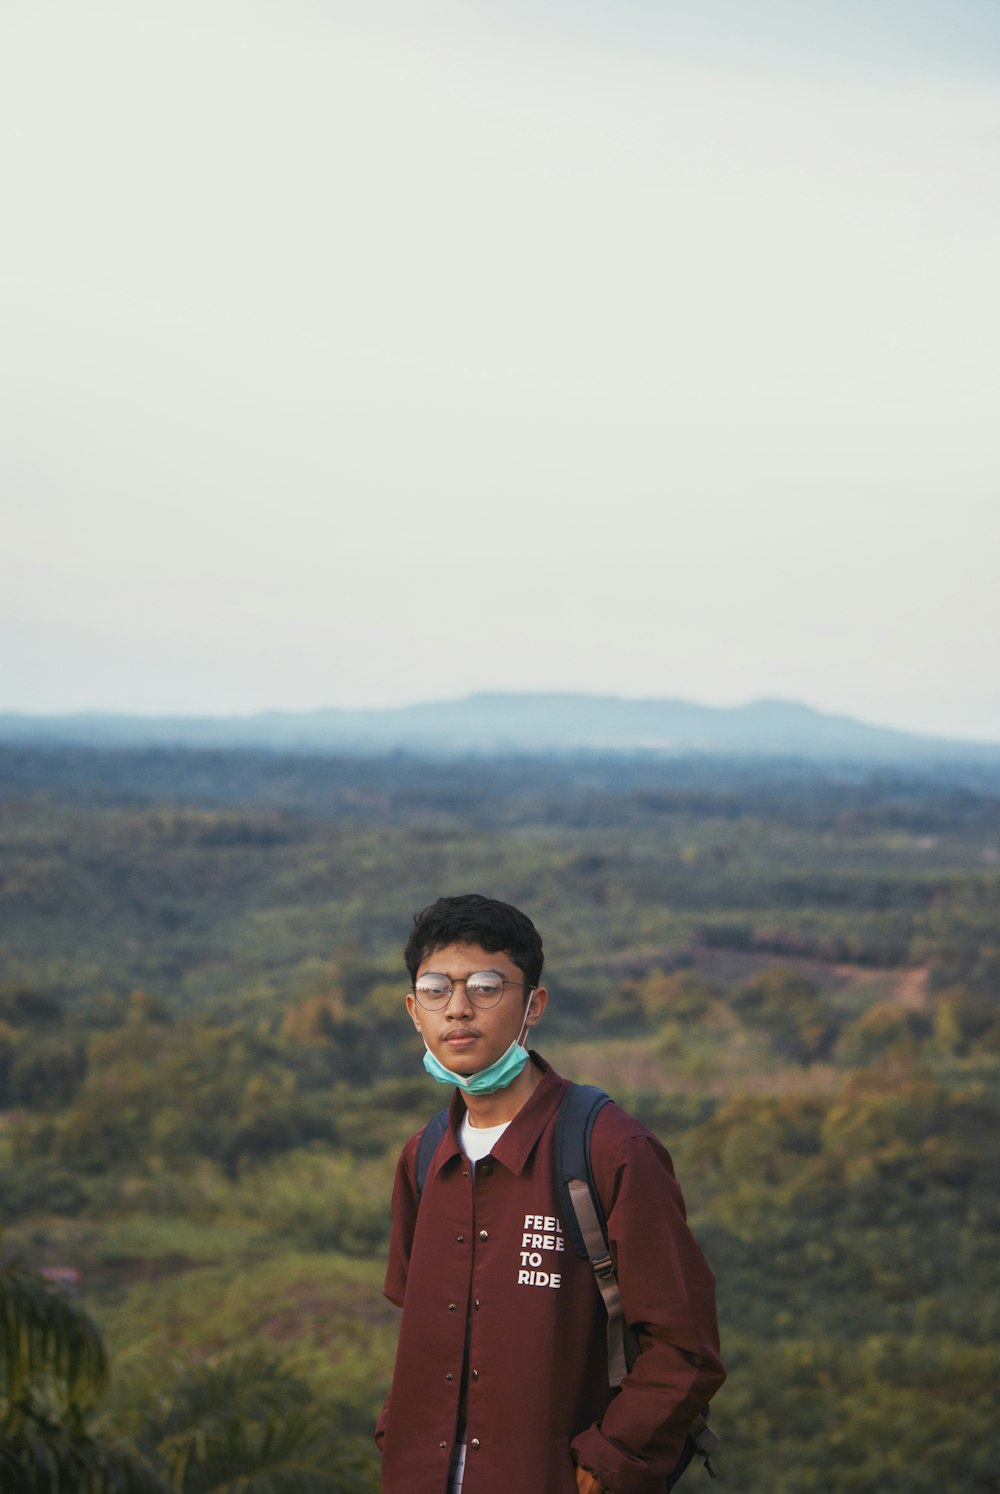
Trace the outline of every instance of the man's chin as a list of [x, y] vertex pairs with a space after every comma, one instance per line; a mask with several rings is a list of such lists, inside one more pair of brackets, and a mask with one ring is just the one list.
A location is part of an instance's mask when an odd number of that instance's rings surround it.
[[471, 1052], [459, 1051], [453, 1053], [446, 1044], [437, 1056], [442, 1064], [450, 1071], [464, 1078], [470, 1078], [484, 1067], [482, 1059], [477, 1057]]

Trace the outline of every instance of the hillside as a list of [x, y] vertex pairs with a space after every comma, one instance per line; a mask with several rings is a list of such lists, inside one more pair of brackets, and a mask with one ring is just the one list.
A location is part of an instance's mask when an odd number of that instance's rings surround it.
[[719, 1474], [749, 1494], [857, 1494], [877, 1487], [922, 1494], [992, 1490], [1000, 1455], [992, 1392], [1000, 1373], [997, 1132], [1000, 1117], [1000, 782], [971, 787], [928, 774], [829, 773], [621, 759], [467, 761], [454, 765], [158, 750], [134, 752], [0, 749], [0, 1252], [69, 1282], [99, 1323], [117, 1369], [94, 1426], [132, 1448], [166, 1406], [197, 1407], [214, 1375], [232, 1399], [250, 1371], [296, 1389], [336, 1440], [345, 1494], [375, 1494], [369, 1431], [391, 1369], [396, 1316], [379, 1294], [396, 1149], [440, 1102], [404, 1013], [400, 947], [413, 910], [440, 892], [477, 888], [521, 903], [543, 929], [551, 1000], [537, 1044], [562, 1072], [607, 1086], [666, 1139], [677, 1164], [694, 1226], [717, 1273], [728, 1381], [715, 1410], [727, 1443]]

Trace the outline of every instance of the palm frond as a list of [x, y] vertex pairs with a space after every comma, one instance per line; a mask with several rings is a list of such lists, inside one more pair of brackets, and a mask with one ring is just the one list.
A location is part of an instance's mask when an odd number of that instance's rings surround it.
[[359, 1488], [359, 1466], [332, 1434], [328, 1421], [313, 1408], [272, 1418], [262, 1423], [251, 1423], [235, 1417], [225, 1431], [209, 1437], [195, 1428], [160, 1445], [160, 1459], [178, 1494], [354, 1494]]
[[212, 1360], [187, 1371], [161, 1403], [158, 1414], [148, 1415], [140, 1443], [148, 1459], [164, 1472], [176, 1494], [356, 1494], [373, 1484], [351, 1438], [342, 1435], [336, 1408], [317, 1403], [310, 1386], [279, 1357], [267, 1351], [253, 1350]]
[[244, 1352], [217, 1356], [186, 1370], [161, 1398], [158, 1406], [147, 1418], [144, 1440], [161, 1441], [195, 1426], [208, 1437], [223, 1433], [232, 1424], [234, 1417], [248, 1423], [262, 1423], [298, 1409], [312, 1397], [312, 1391], [307, 1382], [288, 1367], [281, 1357], [261, 1348], [254, 1348]]
[[128, 1449], [104, 1444], [85, 1435], [57, 1427], [48, 1426], [28, 1430], [11, 1437], [0, 1437], [0, 1488], [7, 1494], [174, 1494], [168, 1484], [152, 1470], [146, 1462]]
[[25, 1408], [33, 1403], [54, 1402], [60, 1419], [79, 1422], [107, 1385], [108, 1365], [99, 1329], [81, 1305], [14, 1261], [0, 1265], [0, 1427], [9, 1435], [19, 1432], [25, 1418]]

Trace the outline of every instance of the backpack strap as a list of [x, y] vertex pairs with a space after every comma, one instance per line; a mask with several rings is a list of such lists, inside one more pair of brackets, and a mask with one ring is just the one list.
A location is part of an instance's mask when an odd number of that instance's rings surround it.
[[426, 1125], [419, 1140], [416, 1161], [416, 1193], [419, 1202], [430, 1166], [438, 1144], [448, 1128], [449, 1109], [446, 1105]]
[[559, 1110], [555, 1140], [558, 1186], [562, 1220], [574, 1250], [581, 1259], [589, 1259], [593, 1254], [580, 1223], [569, 1185], [574, 1181], [583, 1181], [591, 1195], [592, 1206], [602, 1240], [601, 1253], [607, 1248], [604, 1239], [606, 1221], [590, 1167], [590, 1140], [597, 1114], [610, 1100], [610, 1096], [597, 1086], [570, 1084], [565, 1092]]
[[590, 1261], [607, 1314], [608, 1377], [611, 1387], [620, 1386], [637, 1351], [635, 1339], [625, 1321], [617, 1275], [607, 1240], [606, 1220], [590, 1164], [590, 1142], [594, 1123], [599, 1112], [611, 1100], [607, 1093], [592, 1085], [571, 1085], [562, 1101], [556, 1131], [556, 1149], [562, 1218], [576, 1253]]

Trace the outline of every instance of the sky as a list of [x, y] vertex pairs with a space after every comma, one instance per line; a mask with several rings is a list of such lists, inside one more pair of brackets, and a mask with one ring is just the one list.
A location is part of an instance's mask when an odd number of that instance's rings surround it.
[[451, 699], [478, 690], [573, 690], [732, 704], [774, 696], [933, 735], [1000, 741], [1000, 6], [967, 0], [465, 0], [87, 0], [6, 0], [0, 9], [0, 710], [222, 714]]

